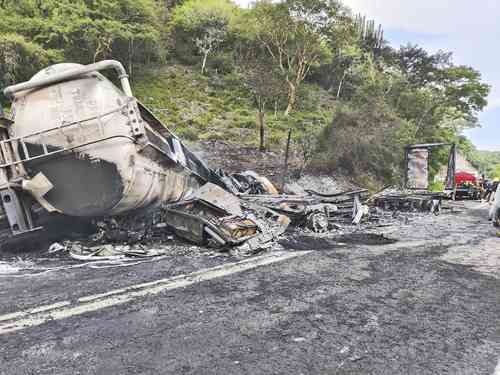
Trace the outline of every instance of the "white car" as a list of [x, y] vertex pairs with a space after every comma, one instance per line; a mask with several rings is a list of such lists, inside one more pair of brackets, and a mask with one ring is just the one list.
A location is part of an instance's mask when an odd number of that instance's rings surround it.
[[500, 184], [497, 188], [494, 201], [490, 209], [489, 215], [489, 219], [493, 221], [493, 225], [497, 227], [500, 227]]

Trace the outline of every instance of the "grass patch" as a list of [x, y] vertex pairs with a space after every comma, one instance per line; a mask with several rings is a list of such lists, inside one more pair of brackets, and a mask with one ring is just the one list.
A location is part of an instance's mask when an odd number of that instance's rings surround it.
[[[172, 128], [179, 136], [187, 140], [221, 140], [246, 145], [258, 145], [258, 131], [256, 121], [256, 112], [253, 99], [236, 75], [232, 73], [212, 76], [204, 76], [192, 68], [177, 64], [142, 69], [133, 79], [133, 93], [162, 120], [167, 126]], [[293, 127], [297, 133], [309, 123], [324, 121], [324, 109], [316, 102], [318, 112], [308, 103], [307, 111], [302, 107], [290, 117], [282, 116], [283, 108], [276, 117], [273, 111], [269, 111], [265, 116], [266, 128], [266, 142], [268, 147], [277, 149], [282, 147], [285, 143], [288, 129]]]

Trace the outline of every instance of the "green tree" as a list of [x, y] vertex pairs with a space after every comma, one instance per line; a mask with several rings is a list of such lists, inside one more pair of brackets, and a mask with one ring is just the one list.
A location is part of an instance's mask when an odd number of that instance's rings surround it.
[[448, 52], [439, 51], [434, 54], [430, 54], [424, 49], [416, 45], [408, 44], [395, 51], [394, 49], [391, 57], [394, 63], [399, 66], [408, 79], [409, 83], [415, 87], [419, 88], [439, 81], [441, 75], [440, 71], [452, 66], [451, 58], [452, 54]]
[[285, 89], [285, 83], [276, 71], [272, 62], [266, 54], [256, 46], [249, 44], [239, 57], [238, 63], [240, 70], [240, 75], [245, 86], [252, 96], [257, 110], [256, 120], [259, 131], [259, 147], [260, 151], [264, 151], [266, 147], [265, 144], [265, 113], [269, 103], [276, 102]]
[[83, 63], [90, 63], [96, 59], [111, 56], [120, 60], [128, 65], [129, 73], [133, 73], [133, 64], [139, 62], [148, 62], [153, 58], [159, 58], [159, 51], [158, 44], [160, 40], [159, 23], [160, 8], [158, 3], [153, 0], [97, 0], [93, 1], [77, 0], [21, 0], [17, 1], [5, 1], [0, 8], [0, 33], [7, 33], [18, 34], [45, 49], [58, 51], [68, 60]]
[[320, 136], [320, 141], [318, 157], [331, 169], [344, 171], [353, 177], [369, 177], [384, 183], [394, 183], [400, 180], [404, 146], [412, 141], [411, 125], [397, 116], [383, 100], [373, 99], [362, 104], [342, 103], [337, 106], [331, 124], [324, 129]]
[[248, 23], [252, 28], [256, 39], [267, 52], [283, 76], [288, 86], [288, 102], [284, 115], [289, 115], [293, 110], [296, 104], [298, 90], [310, 72], [311, 68], [328, 55], [329, 50], [320, 32], [320, 27], [314, 23], [315, 8], [311, 9], [307, 7], [307, 2], [289, 2], [274, 4], [262, 1], [256, 4], [251, 14]]
[[[171, 26], [174, 33], [187, 34], [196, 48], [198, 53], [202, 56], [201, 69], [202, 73], [205, 73], [207, 61], [208, 57], [218, 51], [219, 49], [228, 38], [235, 19], [238, 16], [239, 8], [229, 0], [189, 0], [175, 8], [172, 15]], [[180, 43], [184, 42], [181, 37]]]
[[[2, 88], [15, 83], [20, 80], [28, 80], [34, 74], [49, 64], [61, 61], [63, 56], [57, 51], [51, 50], [46, 50], [34, 43], [26, 41], [23, 37], [15, 34], [0, 34], [0, 87]], [[6, 100], [1, 93], [0, 102], [6, 102]]]
[[464, 66], [455, 66], [452, 61], [452, 54], [441, 51], [431, 54], [416, 45], [408, 45], [395, 52], [396, 65], [402, 70], [411, 86], [410, 90], [425, 100], [416, 101], [424, 106], [417, 109], [420, 114], [418, 122], [423, 133], [430, 123], [442, 122], [450, 119], [457, 120], [464, 120], [463, 125], [468, 127], [477, 125], [477, 115], [487, 104], [486, 99], [490, 90], [490, 86], [482, 82], [480, 73], [472, 68]]

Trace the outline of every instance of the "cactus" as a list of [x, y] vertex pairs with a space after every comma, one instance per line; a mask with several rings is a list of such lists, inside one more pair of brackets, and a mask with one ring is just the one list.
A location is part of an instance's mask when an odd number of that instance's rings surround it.
[[376, 50], [381, 49], [383, 45], [384, 41], [384, 32], [381, 24], [378, 25], [378, 28], [375, 27], [375, 20], [367, 20], [366, 16], [359, 14], [355, 18], [354, 22], [357, 33], [361, 41], [372, 48]]

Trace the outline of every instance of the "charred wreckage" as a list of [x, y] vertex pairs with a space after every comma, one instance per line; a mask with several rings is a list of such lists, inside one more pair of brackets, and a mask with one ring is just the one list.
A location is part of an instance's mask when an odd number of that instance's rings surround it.
[[[109, 233], [124, 234], [122, 228], [133, 227], [141, 217], [149, 217], [148, 235], [168, 230], [191, 242], [219, 247], [242, 246], [251, 251], [265, 248], [292, 225], [307, 227], [317, 233], [326, 232], [340, 222], [359, 224], [369, 212], [366, 190], [356, 190], [334, 194], [322, 194], [312, 191], [299, 195], [281, 195], [269, 180], [252, 172], [231, 175], [210, 168], [192, 152], [149, 110], [133, 96], [126, 71], [118, 61], [108, 60], [85, 66], [77, 64], [58, 64], [40, 71], [29, 81], [5, 88], [4, 94], [12, 100], [11, 117], [0, 114], [0, 246], [7, 247], [46, 237], [53, 239], [81, 223], [98, 222], [96, 241], [110, 240]], [[121, 89], [101, 74], [102, 70], [114, 70], [117, 74]], [[139, 232], [137, 240], [144, 239], [146, 229]]]

